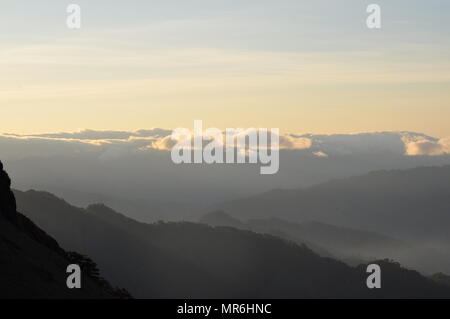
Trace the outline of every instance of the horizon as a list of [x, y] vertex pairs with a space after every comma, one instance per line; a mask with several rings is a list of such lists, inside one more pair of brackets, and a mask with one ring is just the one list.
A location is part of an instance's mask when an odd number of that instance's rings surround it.
[[[123, 129], [119, 128], [115, 129], [101, 128], [80, 128], [72, 130], [54, 131], [45, 130], [41, 131], [19, 132], [5, 132], [7, 131], [0, 132], [0, 136], [11, 137], [52, 137], [61, 134], [73, 135], [92, 132], [99, 133], [137, 133], [143, 131], [151, 131], [155, 130], [168, 131], [173, 131], [178, 128], [192, 128], [192, 123], [191, 126], [168, 128], [170, 127], [164, 127], [158, 126], [129, 129]], [[416, 134], [439, 139], [443, 138], [447, 138], [447, 136], [439, 136], [426, 133], [428, 132], [403, 130], [385, 130], [363, 131], [338, 131], [332, 132], [320, 131], [316, 132], [299, 130], [279, 132], [285, 135], [308, 136], [308, 135], [317, 136], [349, 135], [379, 134], [390, 133], [398, 134], [405, 133]], [[261, 129], [261, 127], [255, 126], [251, 126], [247, 127], [242, 127], [242, 129]], [[217, 128], [224, 132], [229, 128]], [[272, 126], [268, 126], [270, 129]]]

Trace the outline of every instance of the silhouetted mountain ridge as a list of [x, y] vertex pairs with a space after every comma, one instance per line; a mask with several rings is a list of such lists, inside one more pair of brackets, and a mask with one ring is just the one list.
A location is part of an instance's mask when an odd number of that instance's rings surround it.
[[284, 220], [279, 218], [257, 219], [253, 219], [243, 222], [221, 211], [217, 211], [204, 215], [199, 221], [212, 226], [226, 226], [251, 230], [260, 233], [265, 233], [270, 234], [293, 241], [300, 244], [305, 244], [322, 256], [333, 257], [343, 260], [352, 264], [368, 261], [378, 258], [395, 257], [395, 251], [408, 248], [406, 244], [392, 238], [375, 233], [337, 226], [314, 221], [297, 223]]
[[135, 221], [101, 204], [92, 205], [85, 209], [74, 207], [51, 195], [34, 191], [16, 192], [19, 207], [41, 226], [59, 239], [64, 247], [70, 247], [95, 257], [107, 277], [124, 286], [138, 297], [159, 298], [338, 298], [350, 297], [369, 298], [394, 297], [450, 297], [450, 289], [437, 284], [413, 271], [408, 271], [388, 261], [379, 261], [386, 270], [384, 289], [376, 291], [367, 289], [365, 266], [354, 268], [333, 259], [320, 257], [308, 248], [276, 237], [228, 227], [215, 227], [187, 222], [146, 224]]
[[[125, 291], [113, 289], [110, 284], [100, 277], [94, 262], [87, 257], [74, 253], [68, 253], [61, 248], [55, 240], [37, 226], [28, 218], [17, 212], [15, 197], [10, 187], [11, 181], [8, 175], [3, 169], [3, 165], [0, 161], [0, 292], [0, 298], [116, 298], [128, 296]], [[66, 279], [68, 275], [66, 271], [67, 266], [75, 262], [82, 267], [82, 288], [70, 290], [66, 285]], [[79, 264], [81, 260], [85, 264]]]
[[277, 217], [293, 221], [315, 221], [381, 233], [396, 237], [420, 240], [431, 235], [437, 238], [450, 240], [448, 233], [448, 227], [450, 220], [450, 165], [440, 167], [422, 167], [406, 170], [377, 171], [366, 175], [332, 181], [308, 188], [289, 190], [276, 190], [258, 195], [219, 204], [217, 208], [223, 210], [232, 216], [242, 219]]

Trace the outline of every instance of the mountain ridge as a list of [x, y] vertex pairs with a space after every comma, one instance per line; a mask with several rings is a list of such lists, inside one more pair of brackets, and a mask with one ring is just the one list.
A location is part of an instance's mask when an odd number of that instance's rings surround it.
[[[19, 207], [51, 233], [56, 231], [65, 245], [80, 245], [79, 249], [87, 248], [108, 276], [127, 288], [136, 296], [142, 298], [343, 298], [347, 297], [364, 298], [400, 297], [407, 298], [422, 297], [426, 298], [439, 297], [450, 298], [450, 290], [415, 272], [404, 269], [398, 264], [381, 260], [377, 262], [386, 270], [385, 290], [369, 291], [366, 286], [367, 273], [364, 265], [354, 268], [333, 259], [321, 257], [308, 248], [277, 237], [229, 227], [217, 227], [185, 222], [147, 224], [135, 221], [101, 204], [90, 206], [86, 209], [76, 208], [53, 196], [35, 191], [17, 192]], [[84, 248], [76, 237], [81, 237], [90, 244]], [[43, 217], [44, 212], [51, 213]]]
[[[216, 205], [216, 209], [223, 210], [232, 216], [243, 218], [276, 217], [283, 217], [295, 221], [307, 221], [312, 220], [327, 223], [334, 221], [335, 225], [360, 228], [367, 230], [377, 231], [376, 227], [371, 227], [367, 222], [358, 224], [359, 219], [357, 209], [360, 209], [359, 215], [363, 214], [371, 222], [375, 224], [379, 221], [386, 222], [380, 214], [373, 213], [370, 219], [371, 213], [377, 210], [384, 215], [392, 213], [395, 217], [392, 207], [394, 199], [398, 199], [405, 208], [418, 208], [414, 205], [426, 207], [420, 200], [441, 199], [441, 205], [438, 216], [445, 217], [446, 222], [450, 217], [445, 212], [450, 206], [450, 182], [450, 165], [431, 167], [420, 167], [412, 169], [374, 171], [364, 175], [338, 179], [308, 187], [293, 189], [278, 189]], [[431, 219], [429, 226], [441, 226]], [[426, 225], [421, 222], [418, 231]], [[349, 206], [350, 205], [358, 205], [356, 209]], [[400, 207], [396, 214], [402, 213]], [[351, 207], [354, 212], [349, 211]]]
[[[0, 276], [0, 298], [36, 299], [47, 298], [57, 299], [64, 298], [72, 299], [87, 298], [129, 298], [128, 293], [124, 290], [113, 288], [109, 283], [99, 276], [96, 264], [86, 257], [73, 252], [67, 252], [60, 247], [58, 242], [37, 226], [28, 218], [18, 212], [15, 197], [11, 189], [11, 180], [3, 168], [3, 164], [0, 161], [0, 265], [1, 269]], [[66, 285], [66, 267], [70, 264], [80, 264], [82, 271], [82, 289], [69, 289]]]

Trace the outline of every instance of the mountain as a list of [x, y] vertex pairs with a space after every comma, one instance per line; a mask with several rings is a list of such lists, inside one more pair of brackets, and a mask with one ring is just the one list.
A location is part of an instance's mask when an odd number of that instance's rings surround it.
[[296, 223], [277, 218], [259, 219], [254, 219], [243, 222], [223, 212], [218, 211], [204, 215], [199, 221], [214, 226], [226, 226], [251, 230], [260, 233], [266, 233], [281, 237], [295, 242], [301, 244], [305, 244], [316, 252], [323, 256], [331, 257], [332, 256], [353, 263], [381, 258], [391, 258], [395, 259], [396, 255], [400, 250], [409, 248], [405, 244], [397, 240], [381, 235], [374, 233], [317, 222], [306, 222]]
[[378, 261], [383, 270], [383, 290], [369, 290], [366, 286], [367, 273], [364, 265], [354, 268], [333, 259], [321, 257], [305, 246], [296, 244], [277, 237], [229, 227], [214, 227], [192, 223], [164, 223], [148, 224], [137, 222], [101, 204], [92, 205], [85, 209], [75, 207], [49, 193], [29, 191], [16, 193], [19, 207], [42, 227], [59, 239], [64, 247], [69, 247], [91, 255], [96, 259], [108, 278], [126, 287], [135, 296], [144, 298], [344, 298], [429, 297], [450, 298], [450, 289], [427, 278], [414, 271], [404, 269], [400, 265], [387, 261]]
[[335, 180], [307, 188], [288, 190], [279, 189], [258, 195], [219, 204], [215, 207], [238, 219], [265, 219], [274, 217], [294, 222], [308, 222], [312, 221], [376, 233], [401, 240], [411, 246], [409, 249], [394, 251], [397, 259], [410, 266], [429, 273], [440, 272], [450, 272], [450, 236], [448, 231], [450, 224], [450, 165], [440, 167], [422, 167], [406, 170], [377, 171], [357, 177]]
[[[319, 222], [304, 222], [300, 223], [288, 222], [281, 219], [273, 218], [268, 220], [251, 220], [247, 223], [254, 228], [263, 230], [266, 229], [279, 229], [295, 237], [299, 236], [313, 242], [325, 247], [332, 247], [343, 254], [347, 252], [351, 254], [364, 254], [364, 252], [369, 252], [373, 253], [379, 248], [381, 252], [383, 247], [391, 247], [394, 249], [403, 247], [405, 245], [397, 240], [379, 234], [348, 228], [335, 226]], [[375, 256], [382, 257], [379, 254], [371, 256]]]
[[88, 193], [66, 189], [59, 187], [51, 187], [45, 189], [49, 192], [65, 200], [74, 206], [85, 207], [93, 203], [102, 203], [112, 208], [117, 211], [126, 211], [128, 217], [132, 218], [139, 221], [151, 223], [163, 220], [166, 221], [195, 220], [198, 213], [203, 207], [194, 203], [171, 201], [152, 200], [140, 199], [124, 199], [117, 196], [110, 196], [94, 193]]
[[[28, 218], [17, 212], [15, 199], [10, 187], [11, 181], [8, 175], [3, 169], [3, 165], [0, 161], [0, 291], [0, 298], [27, 298], [84, 298], [117, 298], [126, 296], [126, 292], [113, 289], [108, 282], [98, 276], [98, 270], [93, 262], [86, 257], [73, 252], [68, 253], [61, 248], [55, 240], [38, 227]], [[67, 266], [76, 263], [82, 267], [82, 288], [70, 290], [66, 285], [67, 275], [66, 270]], [[85, 268], [88, 264], [90, 269]]]
[[346, 227], [336, 226], [319, 222], [293, 222], [277, 218], [253, 219], [243, 222], [219, 210], [205, 215], [199, 221], [212, 226], [225, 226], [250, 230], [260, 233], [271, 234], [297, 243], [306, 245], [321, 256], [336, 258], [352, 265], [357, 265], [371, 260], [387, 258], [397, 260], [403, 264], [428, 274], [450, 270], [450, 260], [447, 254], [435, 248], [424, 247], [419, 244], [413, 244], [372, 232], [359, 230]]
[[399, 236], [419, 241], [423, 238], [450, 239], [448, 230], [450, 220], [450, 165], [440, 167], [423, 167], [406, 170], [400, 170], [378, 171], [357, 177], [335, 180], [307, 188], [288, 190], [278, 189], [258, 195], [219, 204], [217, 207], [231, 215], [242, 219], [276, 217], [296, 221], [316, 221], [371, 231], [384, 233], [394, 237]]
[[270, 225], [270, 221], [267, 219], [267, 225], [265, 220], [258, 220], [243, 222], [235, 218], [234, 218], [222, 211], [213, 211], [215, 212], [208, 213], [202, 216], [199, 220], [200, 223], [209, 225], [215, 227], [221, 226], [253, 231], [259, 233], [268, 234], [285, 239], [289, 241], [295, 242], [301, 245], [306, 245], [316, 253], [324, 257], [336, 257], [324, 248], [310, 241], [298, 233], [293, 234], [280, 227], [276, 227], [275, 225]]
[[243, 222], [236, 218], [234, 218], [224, 212], [219, 210], [220, 211], [216, 211], [203, 215], [199, 220], [199, 222], [202, 223], [212, 226], [221, 226], [232, 227], [238, 229], [249, 229], [249, 225], [248, 225], [244, 222]]

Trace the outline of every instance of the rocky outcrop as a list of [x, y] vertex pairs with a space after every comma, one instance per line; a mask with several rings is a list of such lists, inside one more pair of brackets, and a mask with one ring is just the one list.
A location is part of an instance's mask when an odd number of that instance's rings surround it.
[[[113, 288], [108, 282], [101, 277], [95, 263], [87, 257], [73, 252], [69, 253], [62, 249], [56, 241], [29, 219], [17, 211], [15, 197], [11, 189], [11, 180], [3, 168], [3, 164], [0, 161], [0, 292], [0, 299], [7, 298], [27, 298], [49, 298], [53, 299], [80, 298], [129, 298], [130, 296], [125, 290]], [[68, 289], [66, 285], [66, 269], [68, 265], [73, 263], [78, 264], [81, 268], [84, 275], [82, 289]]]
[[65, 255], [65, 252], [60, 247], [56, 241], [33, 223], [32, 221], [23, 215], [17, 212], [15, 197], [11, 189], [11, 180], [8, 174], [4, 171], [2, 163], [0, 161], [0, 216], [13, 224], [21, 231], [34, 240], [60, 254]]
[[0, 161], [0, 216], [1, 216], [13, 222], [17, 216], [16, 211], [16, 203], [13, 192], [11, 190], [11, 181], [7, 173], [3, 169], [3, 165]]

